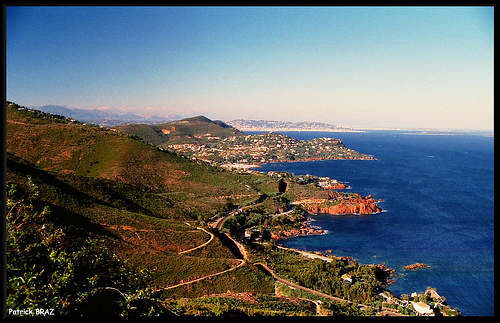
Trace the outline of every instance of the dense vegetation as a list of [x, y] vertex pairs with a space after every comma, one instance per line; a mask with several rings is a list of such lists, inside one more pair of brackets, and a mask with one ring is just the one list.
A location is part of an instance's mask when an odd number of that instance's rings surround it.
[[74, 225], [66, 225], [68, 215], [60, 208], [54, 208], [39, 199], [40, 193], [38, 186], [29, 176], [23, 188], [8, 181], [7, 186], [6, 242], [7, 246], [7, 307], [15, 309], [57, 309], [57, 314], [73, 315], [114, 314], [164, 314], [169, 311], [148, 296], [148, 283], [150, 276], [147, 270], [134, 270], [106, 247], [104, 239], [95, 234]]
[[[285, 279], [288, 279], [298, 284], [324, 293], [330, 295], [335, 296], [358, 303], [365, 303], [375, 305], [379, 305], [382, 298], [376, 294], [377, 290], [381, 290], [387, 286], [388, 273], [384, 270], [383, 266], [369, 265], [362, 265], [351, 259], [334, 259], [330, 262], [326, 262], [318, 259], [313, 260], [298, 256], [295, 252], [276, 248], [264, 248], [254, 247], [252, 250], [252, 256], [258, 261], [267, 263], [268, 267], [274, 270], [276, 274]], [[354, 283], [349, 283], [342, 279], [342, 274], [348, 274], [352, 279]]]

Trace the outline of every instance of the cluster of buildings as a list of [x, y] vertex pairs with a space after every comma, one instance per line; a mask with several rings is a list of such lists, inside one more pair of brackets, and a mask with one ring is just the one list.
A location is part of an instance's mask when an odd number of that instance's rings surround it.
[[[408, 310], [419, 316], [453, 315], [459, 315], [460, 313], [455, 309], [453, 309], [446, 303], [445, 298], [440, 296], [434, 289], [428, 288], [424, 293], [418, 293], [414, 292], [408, 298], [408, 295], [402, 299], [389, 297], [383, 293], [379, 294], [385, 298], [387, 303], [391, 304], [395, 304]], [[399, 310], [383, 307], [383, 309], [399, 313]]]
[[241, 136], [235, 136], [222, 139], [219, 137], [206, 134], [197, 136], [198, 139], [203, 139], [202, 143], [184, 143], [168, 145], [168, 148], [195, 158], [218, 164], [231, 163], [252, 164], [291, 160], [315, 158], [344, 158], [354, 156], [354, 151], [345, 147], [340, 140], [332, 138], [319, 138], [308, 141], [300, 141], [291, 137], [277, 133], [264, 134]]
[[288, 122], [278, 121], [256, 120], [244, 120], [241, 119], [237, 120], [231, 120], [226, 123], [234, 127], [243, 131], [323, 131], [321, 132], [333, 131], [337, 132], [342, 131], [353, 131], [349, 128], [340, 127], [333, 125], [324, 123], [316, 122]]

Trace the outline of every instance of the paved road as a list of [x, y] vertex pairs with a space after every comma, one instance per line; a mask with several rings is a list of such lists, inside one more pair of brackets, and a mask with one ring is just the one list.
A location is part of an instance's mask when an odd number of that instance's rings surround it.
[[[353, 303], [345, 299], [326, 294], [294, 283], [279, 277], [265, 264], [261, 263], [255, 263], [253, 264], [280, 283], [292, 288], [302, 290], [314, 295], [320, 296], [334, 301], [341, 302], [345, 301], [348, 305]], [[237, 259], [241, 262], [236, 266], [226, 270], [201, 277], [196, 279], [170, 286], [156, 289], [157, 291], [170, 289], [197, 282], [202, 280], [229, 272], [238, 268], [246, 264], [248, 260], [248, 255], [244, 246], [229, 235], [225, 233], [224, 234], [238, 249], [244, 259]], [[221, 234], [220, 230], [225, 220], [234, 214], [234, 212], [230, 212], [229, 214], [219, 219], [210, 225], [217, 233]], [[196, 247], [178, 253], [181, 254], [186, 253], [197, 249], [207, 245], [213, 240], [214, 235], [202, 228], [198, 227], [197, 229], [205, 231], [211, 236], [208, 241]], [[298, 251], [304, 256], [312, 258], [318, 258], [325, 261], [330, 261], [333, 259], [326, 257], [302, 251]], [[382, 313], [393, 316], [400, 316], [401, 314], [394, 313], [387, 311]], [[367, 306], [363, 304], [356, 305], [362, 310], [365, 310]], [[288, 249], [284, 247], [278, 246], [279, 248]]]

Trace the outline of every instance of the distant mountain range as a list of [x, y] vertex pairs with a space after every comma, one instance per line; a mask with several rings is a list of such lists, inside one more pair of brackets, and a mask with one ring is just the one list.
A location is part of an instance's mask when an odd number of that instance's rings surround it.
[[289, 122], [277, 121], [255, 120], [246, 120], [239, 119], [235, 120], [227, 121], [226, 123], [242, 131], [278, 131], [276, 132], [285, 131], [321, 131], [325, 132], [328, 131], [332, 132], [355, 131], [350, 128], [339, 127], [334, 125], [324, 123], [316, 122]]
[[[184, 118], [178, 115], [159, 116], [153, 115], [149, 116], [141, 115], [135, 113], [116, 110], [93, 109], [89, 110], [85, 109], [71, 108], [66, 106], [54, 105], [46, 105], [39, 107], [32, 107], [38, 110], [48, 113], [57, 114], [69, 118], [73, 118], [80, 121], [108, 127], [111, 127], [124, 124], [143, 124], [156, 125], [183, 119]], [[342, 127], [320, 122], [290, 122], [278, 121], [256, 120], [248, 120], [238, 119], [225, 122], [226, 124], [235, 128], [241, 131], [273, 131], [277, 132], [290, 131], [311, 131], [334, 132], [340, 132], [357, 131], [350, 128]]]
[[85, 110], [87, 109], [70, 108], [65, 106], [53, 105], [44, 105], [46, 106], [36, 107], [36, 109], [47, 113], [57, 114], [69, 118], [73, 118], [80, 121], [109, 127], [127, 123], [157, 124], [182, 119], [182, 117], [175, 115], [170, 115], [165, 117], [155, 116], [142, 116], [130, 112], [110, 111], [106, 111], [99, 109]]

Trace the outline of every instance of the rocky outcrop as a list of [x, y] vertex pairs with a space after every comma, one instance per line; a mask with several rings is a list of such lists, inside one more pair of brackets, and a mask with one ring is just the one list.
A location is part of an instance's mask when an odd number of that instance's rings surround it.
[[336, 184], [331, 184], [331, 185], [323, 187], [326, 189], [344, 189], [348, 187], [346, 184], [340, 183], [334, 183]]
[[375, 267], [377, 278], [383, 282], [382, 285], [383, 288], [387, 288], [389, 284], [390, 285], [394, 284], [396, 281], [396, 270], [388, 267], [385, 263], [381, 263], [383, 264], [378, 264], [372, 265]]
[[307, 212], [312, 213], [339, 214], [371, 214], [383, 211], [376, 203], [382, 200], [377, 201], [370, 195], [363, 197], [358, 194], [355, 194], [348, 197], [337, 192], [331, 192], [329, 199], [313, 203], [309, 202], [302, 205]]
[[421, 263], [416, 263], [411, 265], [405, 266], [404, 265], [403, 269], [412, 270], [416, 270], [420, 268], [425, 268], [429, 267], [428, 265]]
[[295, 229], [271, 232], [271, 239], [275, 240], [280, 239], [288, 238], [289, 237], [303, 235], [322, 234], [325, 232], [324, 231], [320, 229], [315, 229], [311, 227], [306, 223], [302, 223], [302, 225], [300, 229]]
[[169, 129], [161, 129], [161, 132], [164, 134], [170, 134], [174, 132], [176, 131], [174, 130], [176, 130], [174, 126], [170, 126], [170, 127], [167, 128]]

